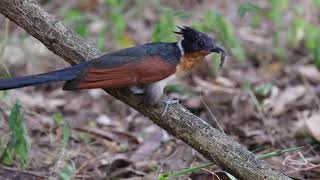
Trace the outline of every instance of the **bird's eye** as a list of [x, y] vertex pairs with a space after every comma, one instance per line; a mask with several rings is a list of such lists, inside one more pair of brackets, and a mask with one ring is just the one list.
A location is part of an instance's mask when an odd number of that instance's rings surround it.
[[200, 40], [197, 42], [200, 47], [203, 47], [204, 46], [204, 42]]

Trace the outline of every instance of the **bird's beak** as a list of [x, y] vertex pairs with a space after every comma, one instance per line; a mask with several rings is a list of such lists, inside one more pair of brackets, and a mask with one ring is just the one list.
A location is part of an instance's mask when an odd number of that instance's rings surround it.
[[224, 63], [225, 57], [226, 57], [226, 53], [224, 49], [214, 44], [210, 49], [211, 52], [213, 52], [221, 54], [221, 58], [220, 62], [221, 61], [219, 65], [219, 70], [221, 69]]
[[225, 53], [225, 50], [222, 48], [216, 45], [213, 45], [210, 49], [211, 52], [220, 53]]

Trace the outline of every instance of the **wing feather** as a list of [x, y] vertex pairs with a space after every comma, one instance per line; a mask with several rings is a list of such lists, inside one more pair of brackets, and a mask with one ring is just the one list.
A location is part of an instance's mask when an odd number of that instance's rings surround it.
[[105, 88], [113, 88], [126, 87], [147, 84], [155, 82], [164, 79], [177, 71], [175, 66], [162, 60], [160, 56], [148, 56], [135, 61], [123, 64], [117, 67], [108, 68], [104, 67], [99, 67], [99, 62], [88, 67], [88, 68], [85, 74], [73, 81], [67, 82], [63, 89], [82, 89]]

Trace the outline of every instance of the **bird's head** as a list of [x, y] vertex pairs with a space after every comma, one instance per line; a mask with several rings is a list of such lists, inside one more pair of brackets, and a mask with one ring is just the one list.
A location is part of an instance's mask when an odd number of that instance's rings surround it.
[[183, 51], [185, 55], [190, 54], [198, 54], [207, 55], [214, 52], [215, 53], [221, 53], [221, 60], [220, 67], [222, 67], [225, 57], [225, 50], [217, 45], [214, 39], [209, 36], [206, 34], [198, 31], [192, 28], [185, 26], [181, 27], [177, 27], [181, 30], [177, 32], [175, 30], [174, 33], [179, 34], [183, 36], [183, 40], [181, 42], [181, 46]]

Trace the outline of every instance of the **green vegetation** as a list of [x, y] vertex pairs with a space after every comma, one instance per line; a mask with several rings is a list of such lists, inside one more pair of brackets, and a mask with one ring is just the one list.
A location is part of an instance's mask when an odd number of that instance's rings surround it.
[[177, 172], [171, 172], [165, 173], [159, 176], [158, 179], [159, 180], [169, 180], [169, 179], [181, 176], [195, 172], [197, 172], [203, 169], [211, 166], [215, 164], [213, 163], [209, 163], [207, 164], [201, 165], [188, 168], [186, 168]]
[[[10, 98], [9, 95], [9, 90], [3, 90], [5, 91], [0, 91], [1, 97], [2, 97], [6, 100], [8, 100]], [[5, 73], [2, 77], [2, 78], [7, 79], [11, 78], [12, 77], [11, 74]]]
[[279, 150], [264, 154], [260, 155], [258, 155], [259, 158], [264, 159], [270, 158], [276, 156], [278, 156], [287, 152], [293, 152], [301, 149], [302, 148], [304, 147], [293, 147], [295, 148], [290, 148], [282, 150]]
[[66, 165], [63, 169], [62, 171], [58, 172], [58, 175], [61, 180], [71, 180], [73, 176], [76, 171], [76, 169], [74, 165], [73, 164], [71, 165]]
[[[207, 163], [209, 164], [205, 164], [188, 168], [186, 168], [176, 172], [171, 172], [171, 171], [160, 175], [158, 178], [158, 180], [166, 180], [173, 179], [173, 178], [189, 174], [197, 172], [209, 167], [216, 164], [212, 163]], [[272, 152], [264, 154], [258, 155], [259, 158], [264, 159], [270, 158], [272, 157], [281, 155], [288, 152], [291, 152], [299, 150], [304, 147], [293, 147], [295, 148], [290, 148], [282, 150], [279, 150]], [[232, 180], [236, 180], [237, 178], [227, 172], [224, 171], [225, 174]]]
[[[320, 29], [305, 18], [304, 14], [304, 10], [298, 4], [291, 9], [290, 9], [293, 13], [293, 18], [290, 18], [288, 22], [284, 15], [289, 7], [289, 0], [268, 0], [269, 8], [264, 9], [255, 4], [251, 3], [247, 3], [243, 4], [239, 7], [238, 12], [239, 16], [243, 17], [247, 14], [250, 14], [251, 23], [252, 27], [258, 28], [263, 20], [270, 21], [273, 25], [273, 39], [275, 52], [278, 56], [282, 58], [286, 58], [288, 50], [297, 48], [301, 46], [301, 43], [305, 44], [306, 50], [311, 54], [315, 64], [320, 69]], [[280, 34], [286, 34], [286, 47], [283, 47], [280, 43]], [[313, 3], [315, 6], [319, 6], [319, 0], [314, 0]]]
[[152, 41], [155, 42], [162, 42], [167, 41], [172, 42], [176, 40], [176, 37], [174, 33], [172, 33], [172, 30], [176, 29], [175, 17], [173, 11], [169, 9], [164, 9], [155, 26], [154, 29], [152, 36]]
[[230, 48], [232, 55], [234, 55], [239, 60], [245, 60], [245, 52], [240, 43], [240, 40], [236, 37], [234, 27], [229, 20], [222, 16], [216, 12], [209, 10], [205, 13], [204, 17], [205, 17], [203, 21], [204, 25], [208, 27], [212, 27], [215, 32], [217, 32], [217, 38], [218, 36], [220, 41], [221, 40], [223, 44], [229, 48]]
[[[240, 5], [238, 9], [238, 15], [242, 18], [248, 18], [250, 28], [256, 30], [263, 27], [265, 23], [270, 24], [269, 37], [273, 44], [274, 55], [281, 60], [291, 60], [289, 55], [296, 53], [295, 50], [299, 49], [299, 55], [307, 56], [309, 53], [314, 62], [315, 66], [320, 68], [320, 26], [305, 17], [305, 10], [298, 5], [291, 5], [288, 0], [266, 0], [266, 6], [261, 7], [259, 3], [249, 2]], [[205, 9], [200, 17], [193, 21], [188, 21], [196, 16], [192, 12], [178, 11], [165, 5], [160, 5], [153, 10], [156, 12], [156, 18], [152, 19], [149, 26], [152, 30], [151, 38], [153, 42], [166, 41], [173, 42], [179, 37], [171, 32], [178, 29], [176, 26], [190, 25], [200, 30], [216, 36], [218, 41], [228, 50], [228, 54], [234, 56], [235, 60], [244, 61], [249, 58], [247, 50], [243, 45], [237, 30], [230, 20], [214, 9]], [[111, 48], [118, 49], [134, 45], [133, 41], [128, 33], [129, 29], [128, 14], [128, 5], [127, 1], [109, 0], [105, 0], [104, 3], [106, 10], [103, 17], [99, 17], [93, 14], [83, 12], [79, 9], [68, 9], [63, 15], [64, 22], [83, 38], [87, 38], [91, 36], [89, 22], [97, 20], [105, 22], [96, 34], [96, 45], [99, 49], [104, 50]], [[28, 158], [30, 146], [28, 139], [28, 134], [24, 122], [25, 113], [23, 108], [20, 103], [16, 103], [12, 108], [8, 120], [10, 135], [8, 142], [1, 148], [1, 162], [5, 165], [12, 166], [18, 163], [23, 170], [28, 166]], [[62, 137], [59, 137], [62, 145], [62, 152], [66, 151], [70, 138], [71, 129], [70, 124], [66, 121], [61, 113], [55, 113], [51, 116], [54, 121], [62, 131]], [[164, 180], [181, 176], [196, 172], [213, 165], [212, 163], [202, 165], [183, 169], [179, 171], [165, 173], [159, 176], [158, 180]], [[256, 100], [255, 94], [267, 97], [274, 85], [270, 83], [261, 84], [257, 86], [253, 86], [248, 82], [244, 82], [243, 89], [252, 92]], [[54, 171], [54, 175], [64, 180], [72, 179], [76, 171], [75, 165], [65, 163], [65, 166], [60, 166], [58, 171]], [[264, 154], [258, 156], [263, 159], [281, 155], [284, 153], [295, 151], [302, 147], [297, 147], [272, 152]], [[188, 88], [181, 85], [174, 85], [169, 87], [169, 91], [179, 92], [179, 94], [198, 95], [198, 93], [190, 92]], [[121, 152], [125, 152], [130, 150], [130, 143], [124, 143], [120, 145]], [[90, 137], [83, 133], [80, 138], [87, 143], [91, 141]], [[218, 55], [213, 55], [213, 64], [219, 64]], [[312, 0], [313, 5], [320, 8], [320, 0]], [[95, 121], [91, 121], [89, 127], [99, 128]], [[3, 97], [8, 98], [8, 91], [0, 91]], [[230, 179], [237, 179], [229, 173], [225, 172]], [[285, 17], [288, 11], [290, 11], [290, 18]], [[5, 74], [4, 77], [9, 78], [10, 74]], [[130, 5], [138, 2], [132, 1]], [[18, 35], [28, 36], [22, 33]], [[299, 60], [299, 58], [292, 60]]]
[[82, 37], [85, 38], [88, 36], [88, 29], [87, 24], [85, 20], [86, 20], [86, 16], [78, 10], [73, 9], [73, 10], [68, 10], [64, 16], [64, 20], [66, 24], [74, 26], [74, 31]]
[[238, 13], [238, 14], [240, 17], [244, 17], [246, 14], [250, 12], [252, 15], [252, 13], [256, 13], [262, 10], [261, 9], [259, 6], [258, 6], [250, 2], [246, 3], [245, 3], [239, 6]]
[[8, 123], [10, 131], [10, 138], [7, 144], [2, 153], [1, 158], [3, 164], [8, 165], [12, 165], [14, 162], [14, 157], [17, 157], [19, 160], [21, 169], [25, 169], [27, 166], [28, 162], [28, 158], [30, 146], [28, 138], [28, 134], [24, 123], [24, 111], [20, 103], [16, 103], [12, 109], [8, 120]]
[[53, 117], [52, 117], [56, 124], [60, 126], [63, 130], [62, 141], [65, 147], [68, 144], [70, 136], [70, 126], [68, 122], [64, 120], [64, 119], [61, 113], [55, 113], [54, 112]]
[[112, 33], [114, 41], [116, 47], [123, 47], [125, 43], [121, 43], [124, 39], [124, 34], [127, 24], [124, 15], [124, 10], [123, 10], [125, 3], [125, 1], [111, 0], [105, 0], [109, 10], [109, 15], [110, 19], [109, 19], [111, 23], [110, 26], [109, 26], [112, 31]]
[[271, 83], [265, 83], [267, 84], [263, 84], [258, 86], [254, 88], [254, 92], [258, 94], [263, 96], [267, 96], [268, 95], [270, 91], [273, 86]]

